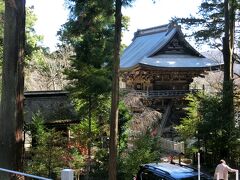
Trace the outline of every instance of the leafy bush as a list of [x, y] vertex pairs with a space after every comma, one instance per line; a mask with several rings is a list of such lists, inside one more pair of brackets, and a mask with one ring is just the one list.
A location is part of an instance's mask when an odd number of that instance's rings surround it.
[[121, 158], [120, 159], [120, 168], [119, 175], [120, 175], [119, 179], [124, 179], [129, 180], [127, 179], [132, 179], [133, 176], [135, 176], [139, 168], [139, 165], [160, 160], [160, 147], [159, 138], [157, 137], [152, 137], [149, 132], [146, 135], [142, 135], [133, 141], [132, 144], [133, 145], [127, 152], [123, 153]]
[[44, 122], [42, 117], [39, 113], [33, 117], [32, 123], [29, 128], [33, 141], [33, 145], [30, 149], [29, 154], [29, 159], [25, 159], [25, 170], [27, 173], [34, 174], [39, 176], [50, 177], [56, 179], [61, 176], [60, 175], [61, 170], [65, 168], [70, 167], [74, 169], [81, 167], [83, 163], [83, 159], [80, 153], [72, 148], [68, 148], [68, 143], [66, 137], [63, 136], [61, 131], [57, 131], [54, 129], [48, 129], [44, 126]]

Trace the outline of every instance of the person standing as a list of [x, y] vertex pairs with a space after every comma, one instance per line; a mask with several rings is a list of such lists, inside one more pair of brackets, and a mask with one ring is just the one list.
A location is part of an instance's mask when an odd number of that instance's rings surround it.
[[239, 171], [237, 169], [233, 169], [228, 166], [225, 161], [226, 160], [220, 160], [220, 164], [218, 164], [215, 170], [214, 177], [214, 179], [224, 180], [228, 180], [228, 172], [235, 172]]

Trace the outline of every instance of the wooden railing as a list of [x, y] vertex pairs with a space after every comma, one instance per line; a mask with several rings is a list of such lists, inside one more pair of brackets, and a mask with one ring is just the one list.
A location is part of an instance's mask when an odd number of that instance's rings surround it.
[[161, 138], [161, 147], [166, 150], [169, 151], [177, 153], [184, 153], [185, 151], [184, 146], [184, 142], [177, 142], [173, 141], [163, 138]]
[[140, 90], [122, 89], [120, 89], [120, 91], [128, 93], [132, 93], [134, 95], [148, 98], [159, 97], [174, 97], [183, 96], [187, 94], [188, 93], [195, 93], [199, 91], [198, 89], [184, 90], [152, 90], [148, 91]]

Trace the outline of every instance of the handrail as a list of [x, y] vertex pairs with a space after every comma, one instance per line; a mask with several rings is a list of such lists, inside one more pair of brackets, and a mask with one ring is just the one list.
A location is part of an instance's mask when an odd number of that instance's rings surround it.
[[121, 91], [126, 92], [132, 93], [139, 96], [144, 97], [160, 97], [177, 96], [182, 96], [188, 93], [195, 93], [199, 91], [199, 89], [182, 90], [148, 90], [150, 91], [140, 90], [125, 89], [121, 89]]
[[28, 174], [16, 171], [6, 169], [2, 168], [0, 168], [0, 171], [6, 172], [14, 174], [21, 175], [26, 177], [30, 177], [35, 179], [44, 180], [53, 180], [51, 179], [42, 177]]
[[[236, 180], [239, 180], [239, 171], [237, 169], [235, 172], [236, 176]], [[219, 173], [216, 173], [216, 179], [219, 180], [220, 180], [219, 175]]]

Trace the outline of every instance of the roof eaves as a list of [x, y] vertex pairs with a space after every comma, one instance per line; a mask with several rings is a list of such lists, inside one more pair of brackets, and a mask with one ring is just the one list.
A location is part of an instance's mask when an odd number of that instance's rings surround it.
[[122, 67], [120, 68], [120, 72], [123, 72], [130, 71], [140, 66], [140, 64], [135, 64], [134, 66], [128, 67]]
[[221, 64], [217, 65], [209, 66], [202, 67], [204, 66], [198, 67], [161, 67], [147, 64], [139, 63], [138, 66], [144, 68], [158, 69], [159, 70], [161, 69], [166, 70], [168, 69], [170, 71], [174, 70], [178, 70], [182, 69], [187, 70], [193, 69], [194, 70], [198, 69], [199, 70], [210, 70], [208, 71], [218, 70], [222, 68], [222, 65]]

